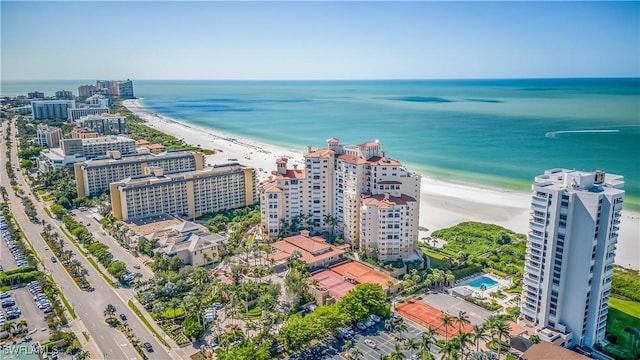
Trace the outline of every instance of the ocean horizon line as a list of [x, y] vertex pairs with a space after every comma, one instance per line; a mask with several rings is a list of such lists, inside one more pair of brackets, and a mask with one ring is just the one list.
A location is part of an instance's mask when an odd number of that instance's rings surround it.
[[[555, 80], [640, 80], [640, 76], [577, 76], [573, 77], [569, 76], [553, 77], [524, 77], [481, 77], [459, 78], [393, 78], [339, 78], [317, 79], [312, 78], [304, 79], [280, 79], [276, 78], [264, 79], [233, 79], [217, 78], [201, 79], [179, 78], [131, 78], [125, 77], [117, 79], [128, 79], [134, 81], [205, 81], [238, 82], [325, 82], [360, 81], [364, 82], [371, 81], [437, 81], [495, 81], [540, 80], [544, 81]], [[3, 79], [2, 82], [44, 82], [75, 81], [94, 82], [100, 78], [93, 79]]]

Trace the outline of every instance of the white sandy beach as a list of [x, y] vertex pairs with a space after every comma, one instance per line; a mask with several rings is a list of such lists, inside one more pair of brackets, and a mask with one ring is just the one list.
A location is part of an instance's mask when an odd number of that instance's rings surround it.
[[[431, 231], [451, 226], [464, 221], [476, 221], [496, 224], [520, 233], [527, 233], [530, 199], [529, 193], [480, 186], [473, 184], [462, 184], [433, 179], [423, 173], [421, 192], [420, 225], [429, 228], [428, 232], [423, 232], [420, 237], [427, 236]], [[213, 155], [207, 156], [207, 163], [211, 165], [236, 161], [256, 169], [260, 180], [265, 179], [275, 168], [275, 159], [282, 156], [290, 156], [290, 162], [302, 162], [302, 154], [304, 150], [287, 149], [224, 133], [187, 124], [153, 113], [141, 106], [137, 100], [126, 100], [122, 104], [139, 117], [147, 121], [149, 126], [172, 136], [183, 139], [189, 144], [218, 151]], [[623, 211], [616, 260], [616, 264], [640, 270], [640, 212]], [[318, 143], [325, 140], [320, 138]]]

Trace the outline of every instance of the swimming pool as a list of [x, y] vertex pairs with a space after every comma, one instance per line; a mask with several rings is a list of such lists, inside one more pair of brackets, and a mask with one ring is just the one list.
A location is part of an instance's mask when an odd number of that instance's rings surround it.
[[476, 290], [480, 291], [482, 285], [485, 285], [486, 289], [488, 289], [497, 285], [498, 285], [498, 281], [486, 276], [481, 276], [481, 277], [469, 283], [468, 285]]

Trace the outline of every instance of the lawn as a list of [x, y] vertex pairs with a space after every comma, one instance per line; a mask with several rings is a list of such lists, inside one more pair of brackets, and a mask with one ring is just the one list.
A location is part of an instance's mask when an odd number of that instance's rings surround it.
[[184, 315], [184, 311], [181, 307], [177, 307], [175, 308], [169, 308], [165, 309], [161, 315], [162, 318], [167, 319], [171, 319], [175, 317], [179, 317], [183, 315]]
[[610, 309], [607, 324], [607, 334], [609, 341], [615, 335], [616, 344], [609, 345], [605, 348], [605, 352], [617, 358], [624, 359], [636, 359], [638, 355], [638, 349], [640, 345], [640, 303], [636, 302], [611, 298], [609, 302]]

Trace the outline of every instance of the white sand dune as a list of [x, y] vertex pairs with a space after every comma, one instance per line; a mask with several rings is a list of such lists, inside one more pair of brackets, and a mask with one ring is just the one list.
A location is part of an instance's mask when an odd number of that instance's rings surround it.
[[[529, 193], [438, 180], [423, 175], [420, 216], [420, 225], [428, 228], [429, 232], [423, 232], [420, 236], [426, 236], [432, 231], [466, 221], [476, 221], [496, 224], [520, 233], [527, 233], [530, 199]], [[275, 160], [283, 155], [290, 158], [290, 164], [297, 162], [302, 163], [304, 149], [289, 149], [263, 143], [214, 130], [198, 127], [156, 114], [142, 107], [137, 100], [126, 100], [122, 104], [139, 117], [147, 121], [149, 126], [165, 133], [184, 140], [188, 144], [216, 150], [216, 154], [207, 156], [207, 163], [211, 165], [236, 161], [256, 169], [260, 180], [264, 180], [275, 168]], [[616, 264], [640, 270], [640, 212], [623, 211], [616, 260]]]

